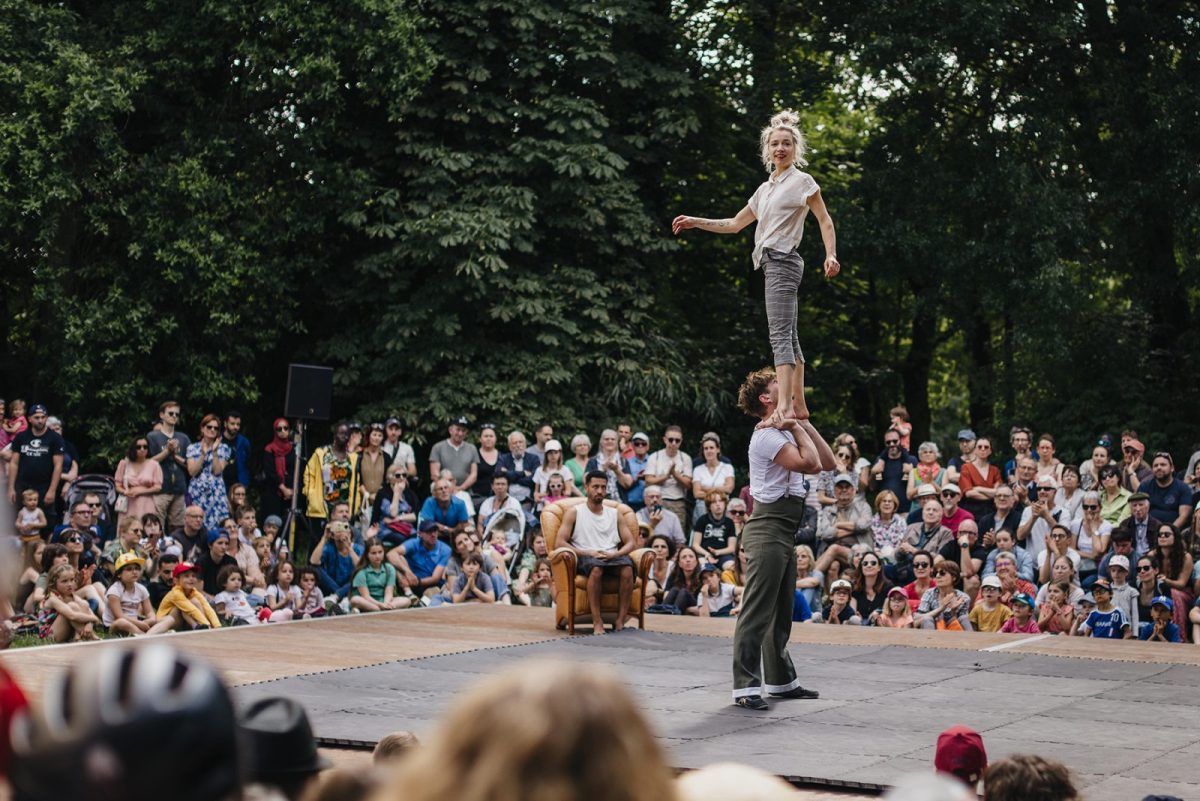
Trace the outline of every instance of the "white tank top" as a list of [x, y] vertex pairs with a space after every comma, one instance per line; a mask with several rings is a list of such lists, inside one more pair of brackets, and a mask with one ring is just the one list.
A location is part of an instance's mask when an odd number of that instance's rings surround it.
[[593, 514], [585, 503], [576, 507], [576, 518], [571, 541], [575, 547], [585, 550], [614, 550], [620, 547], [620, 537], [618, 529], [617, 508], [604, 506], [600, 514]]

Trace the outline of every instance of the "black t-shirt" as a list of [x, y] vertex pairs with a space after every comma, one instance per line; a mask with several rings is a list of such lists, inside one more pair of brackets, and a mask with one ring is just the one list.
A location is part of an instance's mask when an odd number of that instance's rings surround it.
[[149, 593], [151, 604], [156, 613], [163, 599], [172, 588], [173, 585], [160, 580], [157, 576], [145, 583]]
[[886, 448], [876, 459], [883, 461], [882, 479], [879, 486], [880, 490], [887, 489], [896, 494], [899, 501], [899, 511], [908, 512], [912, 501], [907, 497], [907, 480], [903, 469], [905, 464], [916, 465], [919, 460], [901, 448], [899, 458], [889, 460]]
[[887, 598], [887, 594], [893, 585], [885, 580], [873, 599], [868, 599], [866, 589], [852, 593], [852, 599], [858, 611], [859, 616], [865, 621], [874, 611], [882, 611]]
[[[938, 553], [943, 559], [954, 562], [956, 564], [961, 564], [961, 549], [957, 540], [952, 540], [944, 546]], [[981, 570], [986, 561], [989, 553], [988, 549], [981, 545], [977, 539], [976, 543], [970, 547], [970, 554], [971, 558], [981, 560]]]
[[12, 451], [20, 455], [17, 478], [17, 486], [22, 487], [32, 487], [44, 490], [48, 488], [52, 478], [54, 465], [53, 456], [64, 454], [65, 444], [62, 436], [48, 428], [41, 434], [34, 434], [31, 426], [16, 436], [12, 443]]
[[736, 537], [736, 529], [731, 519], [724, 515], [720, 521], [715, 521], [706, 513], [696, 520], [692, 530], [701, 532], [701, 547], [710, 551], [716, 551], [727, 547], [729, 538]]
[[[847, 624], [856, 613], [849, 603], [838, 613], [838, 623]], [[822, 615], [823, 619], [828, 623], [834, 622], [830, 618], [833, 607], [832, 602], [824, 604]]]
[[206, 550], [195, 562], [196, 567], [201, 577], [203, 591], [209, 595], [215, 595], [225, 589], [218, 585], [217, 578], [222, 568], [228, 565], [237, 565], [237, 560], [226, 553], [219, 562], [214, 562], [210, 552]]

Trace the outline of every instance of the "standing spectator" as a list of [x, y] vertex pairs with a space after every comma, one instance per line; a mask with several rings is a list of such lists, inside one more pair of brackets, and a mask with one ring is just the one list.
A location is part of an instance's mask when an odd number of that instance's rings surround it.
[[1108, 570], [1114, 605], [1122, 609], [1131, 623], [1131, 630], [1140, 631], [1139, 626], [1140, 618], [1137, 588], [1126, 581], [1130, 575], [1130, 563], [1127, 556], [1119, 554], [1112, 554], [1108, 564]]
[[119, 462], [114, 477], [115, 489], [118, 495], [127, 498], [125, 511], [118, 514], [118, 528], [127, 515], [140, 520], [146, 514], [157, 513], [154, 498], [162, 488], [163, 476], [160, 464], [149, 458], [149, 440], [143, 436], [134, 438], [127, 450], [126, 457]]
[[1145, 447], [1138, 439], [1131, 437], [1124, 442], [1123, 449], [1125, 459], [1122, 465], [1122, 485], [1131, 492], [1136, 492], [1143, 482], [1151, 479], [1153, 475], [1152, 469], [1143, 459]]
[[497, 431], [494, 423], [482, 423], [480, 426], [478, 452], [479, 458], [477, 476], [474, 486], [481, 491], [475, 494], [475, 498], [482, 498], [487, 489], [491, 487], [494, 474], [500, 467], [500, 460], [503, 454], [497, 447]]
[[448, 438], [435, 444], [430, 454], [430, 481], [436, 481], [444, 468], [450, 470], [454, 483], [453, 492], [470, 491], [477, 479], [478, 471], [478, 451], [475, 445], [466, 441], [469, 422], [465, 416], [460, 416], [451, 422], [448, 428]]
[[661, 486], [662, 492], [662, 506], [676, 514], [682, 525], [689, 521], [687, 498], [692, 484], [692, 462], [690, 457], [681, 450], [682, 438], [682, 429], [676, 425], [670, 425], [665, 429], [663, 438], [664, 448], [651, 454], [644, 474], [647, 485]]
[[[1031, 429], [1015, 426], [1010, 430], [1010, 444], [1015, 453], [1014, 457], [1006, 462], [1002, 471], [1002, 477], [1006, 482], [1010, 482], [1021, 460], [1027, 457], [1034, 459], [1036, 470], [1036, 458], [1031, 455], [1032, 439]], [[1028, 480], [1035, 478], [1030, 476]]]
[[1117, 527], [1116, 531], [1128, 531], [1132, 537], [1135, 552], [1140, 555], [1150, 552], [1156, 545], [1156, 533], [1162, 525], [1162, 521], [1150, 515], [1149, 495], [1142, 492], [1136, 492], [1129, 496], [1129, 516]]
[[539, 511], [548, 495], [550, 479], [555, 475], [563, 481], [563, 491], [567, 496], [575, 495], [573, 474], [563, 463], [562, 447], [558, 440], [552, 439], [543, 444], [543, 462], [534, 473], [534, 498], [537, 512]]
[[544, 459], [545, 447], [546, 443], [555, 439], [553, 426], [548, 422], [543, 421], [536, 426], [534, 430], [534, 444], [529, 447], [529, 451], [542, 460]]
[[873, 479], [879, 490], [890, 490], [900, 499], [900, 512], [908, 513], [911, 503], [907, 491], [910, 472], [918, 460], [902, 447], [902, 440], [898, 432], [889, 430], [884, 437], [884, 449], [878, 456], [872, 468]]
[[623, 501], [627, 488], [633, 484], [633, 479], [629, 472], [628, 464], [620, 452], [617, 432], [613, 429], [605, 429], [600, 436], [599, 447], [595, 455], [587, 463], [586, 472], [603, 472], [607, 478], [606, 498], [619, 502]]
[[1037, 477], [1040, 478], [1044, 476], [1053, 478], [1057, 484], [1061, 484], [1064, 464], [1055, 457], [1056, 449], [1055, 441], [1052, 435], [1044, 432], [1037, 440]]
[[1131, 513], [1129, 503], [1132, 493], [1120, 485], [1121, 474], [1119, 466], [1112, 464], [1107, 464], [1098, 470], [1099, 491], [1101, 500], [1101, 517], [1112, 525], [1117, 526], [1123, 522]]
[[976, 433], [970, 429], [963, 429], [958, 432], [957, 438], [960, 454], [951, 457], [948, 461], [947, 466], [948, 476], [947, 480], [956, 482], [961, 475], [964, 465], [973, 461], [976, 444]]
[[[961, 502], [962, 507], [972, 514], [977, 521], [994, 511], [994, 496], [998, 487], [1003, 486], [1001, 471], [989, 461], [992, 455], [991, 439], [987, 437], [979, 437], [974, 440], [972, 451], [958, 469], [957, 482], [964, 496]], [[965, 429], [959, 434], [971, 433]]]
[[80, 469], [80, 461], [79, 454], [73, 443], [66, 439], [63, 430], [63, 426], [60, 418], [52, 415], [47, 418], [47, 427], [64, 439], [63, 468], [60, 484], [58, 500], [64, 503], [68, 497], [71, 486], [78, 477]]
[[649, 461], [649, 437], [643, 432], [635, 432], [631, 437], [629, 450], [631, 455], [627, 456], [628, 471], [633, 481], [626, 493], [626, 502], [635, 512], [641, 510], [645, 504], [644, 493], [646, 486], [644, 474]]
[[185, 499], [188, 487], [188, 468], [186, 453], [191, 443], [186, 435], [176, 430], [181, 412], [180, 405], [171, 399], [160, 404], [158, 426], [146, 435], [149, 446], [149, 457], [160, 464], [163, 479], [161, 491], [154, 497], [155, 511], [169, 529], [183, 527]]
[[400, 440], [403, 428], [400, 419], [393, 416], [388, 418], [385, 423], [386, 440], [383, 446], [383, 450], [388, 456], [392, 464], [398, 464], [402, 466], [409, 477], [414, 478], [418, 474], [415, 455], [411, 445]]
[[391, 460], [382, 449], [385, 434], [383, 425], [377, 422], [367, 425], [365, 445], [359, 457], [358, 466], [362, 496], [362, 509], [373, 510], [376, 495], [384, 485], [385, 475]]
[[1174, 462], [1170, 453], [1165, 451], [1154, 454], [1151, 464], [1152, 477], [1142, 482], [1137, 490], [1148, 495], [1151, 515], [1164, 522], [1172, 524], [1179, 531], [1188, 524], [1193, 509], [1192, 502], [1192, 491], [1186, 483], [1174, 477]]
[[727, 497], [733, 493], [735, 479], [733, 465], [722, 459], [720, 439], [714, 432], [707, 432], [701, 442], [703, 461], [698, 465], [693, 466], [693, 480], [691, 492], [695, 499], [693, 514], [695, 520], [706, 514], [705, 499], [711, 492], [721, 492]]
[[13, 438], [8, 471], [8, 501], [15, 505], [25, 489], [33, 489], [38, 492], [39, 503], [49, 521], [56, 519], [55, 508], [63, 466], [64, 441], [59, 435], [48, 428], [46, 407], [38, 402], [30, 407], [27, 427]]
[[284, 518], [291, 505], [293, 494], [293, 485], [296, 456], [294, 445], [291, 439], [291, 430], [288, 421], [281, 417], [274, 420], [272, 440], [264, 448], [260, 487], [261, 503], [265, 515]]
[[225, 464], [231, 455], [230, 449], [220, 441], [220, 420], [215, 414], [207, 414], [201, 421], [199, 441], [191, 443], [186, 450], [187, 470], [191, 478], [188, 488], [188, 497], [205, 510], [205, 528], [216, 528], [230, 513], [225, 485], [221, 479]]
[[921, 443], [918, 449], [918, 462], [909, 473], [906, 494], [910, 501], [916, 497], [918, 488], [923, 484], [928, 483], [939, 489], [946, 483], [947, 470], [939, 464], [940, 452], [936, 443], [929, 441]]
[[334, 426], [332, 443], [328, 446], [318, 447], [309, 459], [304, 472], [304, 493], [307, 499], [307, 515], [310, 531], [310, 538], [319, 538], [334, 506], [339, 503], [348, 503], [351, 520], [358, 512], [361, 495], [359, 488], [358, 455], [349, 451], [350, 437], [350, 426], [344, 420]]
[[510, 494], [525, 506], [531, 505], [534, 485], [533, 477], [541, 462], [540, 458], [527, 450], [525, 435], [520, 431], [512, 431], [507, 438], [509, 452], [501, 455], [497, 464], [497, 471], [504, 470], [508, 473]]
[[251, 442], [241, 433], [242, 415], [240, 411], [231, 410], [226, 413], [223, 421], [221, 438], [222, 442], [229, 448], [230, 454], [222, 474], [226, 489], [230, 488], [236, 483], [246, 487], [250, 486], [251, 477], [250, 470]]

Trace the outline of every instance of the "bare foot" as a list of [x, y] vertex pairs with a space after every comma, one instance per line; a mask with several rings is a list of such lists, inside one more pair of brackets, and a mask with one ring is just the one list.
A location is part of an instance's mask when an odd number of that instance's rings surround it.
[[593, 624], [593, 635], [605, 635], [606, 633], [603, 622]]
[[790, 413], [789, 417], [796, 420], [803, 421], [809, 420], [810, 414], [806, 405], [801, 405]]

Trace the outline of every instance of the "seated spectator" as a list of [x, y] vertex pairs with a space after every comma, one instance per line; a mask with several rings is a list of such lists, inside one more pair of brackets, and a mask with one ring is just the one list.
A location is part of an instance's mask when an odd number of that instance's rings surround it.
[[204, 526], [204, 511], [199, 505], [188, 505], [183, 512], [183, 525], [173, 530], [169, 536], [181, 544], [182, 550], [181, 558], [185, 560], [197, 557], [207, 546], [207, 530]]
[[38, 633], [41, 638], [56, 643], [93, 640], [97, 638], [95, 628], [102, 624], [87, 602], [76, 598], [76, 586], [78, 571], [68, 563], [57, 564], [49, 570], [47, 577], [47, 590], [39, 611], [37, 621]]
[[1151, 602], [1151, 620], [1143, 624], [1140, 629], [1139, 640], [1168, 643], [1181, 643], [1182, 639], [1179, 627], [1173, 620], [1174, 608], [1173, 599], [1163, 596], [1157, 596]]
[[852, 586], [847, 579], [839, 579], [832, 582], [830, 588], [829, 599], [822, 608], [820, 617], [815, 621], [836, 625], [862, 625], [862, 619], [855, 611], [851, 602]]
[[396, 596], [397, 576], [395, 567], [386, 561], [386, 550], [384, 544], [376, 538], [370, 538], [364, 542], [364, 556], [354, 574], [351, 581], [352, 591], [350, 602], [351, 608], [363, 612], [373, 612], [407, 608], [412, 602], [408, 596]]
[[152, 609], [157, 610], [160, 606], [163, 599], [174, 586], [173, 572], [175, 567], [181, 560], [177, 545], [162, 552], [156, 564], [155, 576], [146, 582]]
[[697, 599], [697, 615], [703, 617], [727, 617], [736, 615], [741, 598], [741, 588], [721, 581], [719, 568], [710, 562], [701, 568], [701, 584]]
[[1194, 566], [1191, 554], [1187, 552], [1174, 527], [1169, 522], [1157, 526], [1157, 543], [1153, 550], [1158, 566], [1158, 572], [1162, 581], [1169, 589], [1168, 595], [1174, 599], [1175, 621], [1182, 631], [1186, 625], [1187, 613], [1195, 598], [1192, 592], [1192, 575]]
[[958, 486], [952, 483], [947, 483], [942, 487], [940, 495], [943, 506], [943, 514], [942, 525], [949, 529], [952, 533], [956, 534], [961, 523], [966, 520], [973, 520], [971, 513], [959, 507], [958, 503], [961, 498], [961, 491]]
[[1009, 486], [1013, 490], [1017, 504], [1024, 508], [1037, 499], [1036, 483], [1037, 463], [1035, 459], [1027, 455], [1017, 458], [1015, 470], [1010, 478]]
[[[473, 532], [462, 532], [455, 536], [453, 551], [446, 565], [445, 578], [440, 594], [432, 599], [434, 605], [452, 602], [452, 594], [466, 557], [472, 554], [478, 554], [482, 558], [483, 572], [488, 576], [497, 601], [510, 604], [512, 601], [506, 573], [507, 564], [495, 556], [493, 550], [479, 544]], [[531, 581], [536, 563], [536, 546], [526, 553], [531, 557], [528, 563], [528, 574], [525, 578], [526, 592]], [[544, 538], [541, 539], [541, 555], [546, 555]]]
[[[512, 590], [520, 602], [529, 605], [527, 601], [521, 598], [521, 594], [528, 592], [528, 585], [535, 571], [536, 562], [550, 557], [545, 538], [539, 529], [528, 531], [526, 537], [526, 544], [521, 554], [520, 560], [516, 569], [516, 577], [512, 583]], [[489, 574], [493, 574], [493, 569], [487, 567], [485, 558], [485, 569]]]
[[1026, 593], [1032, 597], [1037, 594], [1037, 587], [1032, 583], [1021, 578], [1016, 571], [1016, 557], [1011, 553], [1002, 551], [996, 554], [995, 563], [995, 575], [1001, 580], [1001, 603], [1011, 606], [1011, 599], [1018, 593]]
[[1089, 636], [1095, 638], [1120, 639], [1128, 639], [1133, 637], [1130, 622], [1122, 611], [1112, 604], [1112, 592], [1108, 579], [1100, 578], [1092, 585], [1092, 592], [1097, 606], [1077, 628], [1077, 633], [1081, 636]]
[[[982, 518], [995, 512], [994, 500], [995, 494], [1001, 487], [1008, 489], [1004, 483], [999, 469], [989, 461], [993, 454], [991, 438], [979, 436], [974, 442], [971, 453], [965, 459], [954, 482], [959, 486], [963, 494], [961, 505], [981, 523]], [[964, 431], [959, 434], [972, 432]]]
[[387, 734], [377, 742], [372, 753], [372, 761], [375, 767], [387, 766], [392, 767], [405, 757], [415, 752], [420, 746], [420, 742], [417, 736], [409, 731], [403, 730]]
[[922, 522], [923, 508], [930, 500], [939, 498], [939, 489], [931, 484], [923, 484], [918, 488], [917, 496], [914, 500], [910, 509], [905, 518], [905, 523], [907, 526]]
[[1039, 554], [1046, 548], [1046, 540], [1052, 527], [1056, 524], [1068, 525], [1071, 521], [1066, 518], [1065, 511], [1056, 505], [1058, 486], [1051, 476], [1041, 476], [1036, 481], [1036, 497], [1023, 512], [1017, 532], [1017, 539], [1032, 555], [1035, 560], [1039, 558]]
[[1151, 552], [1156, 547], [1156, 533], [1162, 525], [1161, 521], [1151, 515], [1149, 509], [1149, 497], [1146, 493], [1136, 492], [1129, 496], [1129, 516], [1118, 525], [1114, 533], [1123, 531], [1130, 533], [1134, 546], [1135, 552], [1139, 554]]
[[908, 529], [904, 519], [899, 513], [899, 502], [896, 496], [888, 490], [883, 490], [875, 497], [875, 514], [870, 521], [875, 550], [887, 564], [895, 563], [895, 551]]
[[799, 801], [807, 796], [779, 777], [757, 768], [732, 762], [709, 764], [702, 768], [682, 772], [676, 780], [677, 794], [673, 797], [679, 801], [708, 801], [713, 798], [725, 801], [788, 801], [793, 798]]
[[1080, 478], [1078, 466], [1073, 465], [1065, 465], [1062, 471], [1062, 477], [1059, 490], [1056, 497], [1056, 505], [1064, 510], [1064, 517], [1068, 522], [1073, 522], [1080, 518], [1082, 513], [1081, 506], [1083, 498], [1083, 491], [1080, 485]]
[[1136, 492], [1142, 483], [1152, 478], [1153, 474], [1152, 468], [1144, 461], [1145, 446], [1137, 439], [1131, 437], [1123, 442], [1124, 461], [1121, 465], [1122, 469], [1121, 485], [1131, 492]]
[[547, 608], [554, 605], [555, 587], [551, 565], [549, 560], [543, 558], [537, 560], [533, 577], [529, 585], [528, 596], [530, 606]]
[[1044, 477], [1051, 479], [1055, 485], [1061, 485], [1063, 473], [1065, 466], [1056, 456], [1056, 444], [1052, 435], [1044, 432], [1038, 439], [1036, 444], [1037, 458], [1036, 478], [1040, 479]]
[[214, 609], [221, 618], [224, 625], [234, 626], [243, 625], [255, 625], [260, 623], [257, 611], [250, 601], [250, 596], [243, 590], [246, 583], [245, 573], [239, 565], [233, 564], [222, 568], [216, 579], [222, 590], [214, 595], [212, 604]]
[[[350, 594], [352, 578], [362, 556], [362, 546], [353, 543], [349, 524], [336, 519], [325, 527], [309, 558], [310, 564], [316, 575], [318, 585], [325, 596], [326, 606], [331, 613], [338, 607], [339, 602], [347, 599]], [[421, 523], [436, 531], [436, 524], [432, 520]], [[349, 611], [348, 606], [341, 611]]]
[[647, 576], [644, 593], [644, 604], [647, 609], [654, 605], [663, 603], [667, 588], [672, 574], [675, 568], [675, 545], [673, 540], [663, 534], [653, 534], [648, 539], [648, 546], [653, 552], [655, 557], [651, 565]]
[[943, 509], [942, 503], [936, 498], [930, 498], [922, 508], [922, 522], [909, 526], [904, 537], [896, 550], [896, 583], [904, 583], [913, 579], [914, 575], [911, 564], [912, 557], [919, 551], [938, 552], [947, 544], [953, 540], [953, 534], [949, 529], [942, 525]]
[[297, 580], [300, 590], [300, 598], [297, 603], [295, 616], [304, 619], [315, 618], [323, 616], [327, 613], [324, 596], [318, 584], [318, 575], [316, 569], [310, 566], [298, 568], [297, 575]]
[[672, 539], [677, 547], [684, 546], [687, 542], [679, 517], [671, 510], [666, 508], [662, 503], [662, 488], [656, 485], [648, 485], [645, 489], [644, 494], [645, 506], [637, 512], [638, 521], [649, 523], [653, 534], [662, 534]]
[[797, 565], [796, 596], [803, 599], [805, 605], [810, 609], [820, 609], [823, 598], [825, 583], [825, 576], [816, 566], [816, 560], [811, 548], [806, 545], [797, 545], [794, 550]]
[[1002, 587], [1000, 579], [994, 575], [983, 579], [981, 585], [979, 598], [970, 613], [969, 618], [974, 630], [987, 633], [999, 632], [1012, 613], [1011, 609], [999, 601]]
[[868, 548], [873, 546], [874, 537], [871, 524], [872, 516], [870, 507], [856, 496], [857, 481], [854, 476], [844, 472], [834, 478], [834, 504], [823, 509], [818, 513], [817, 538], [824, 546], [822, 560], [827, 562], [835, 559], [847, 566], [850, 561], [850, 550], [856, 544]]
[[984, 775], [984, 788], [987, 801], [1079, 801], [1082, 797], [1072, 782], [1069, 771], [1062, 764], [1050, 761], [1035, 755], [1014, 755], [989, 766]]
[[512, 431], [508, 437], [509, 452], [500, 455], [496, 464], [496, 472], [505, 471], [509, 480], [509, 494], [524, 506], [533, 502], [534, 474], [542, 462], [537, 455], [527, 450], [527, 441], [522, 431]]
[[1046, 540], [1046, 547], [1036, 558], [1039, 581], [1045, 582], [1049, 580], [1053, 561], [1060, 556], [1066, 557], [1070, 560], [1073, 572], [1077, 574], [1081, 559], [1079, 553], [1071, 546], [1072, 536], [1069, 528], [1064, 524], [1056, 523], [1051, 528]]
[[266, 586], [265, 574], [261, 568], [261, 556], [254, 547], [254, 539], [261, 535], [257, 528], [257, 511], [248, 505], [244, 505], [239, 508], [237, 523], [232, 517], [222, 521], [222, 526], [229, 535], [229, 544], [226, 552], [235, 559], [244, 572], [246, 581], [244, 589], [248, 592], [256, 592], [260, 598]]
[[267, 622], [286, 622], [296, 617], [302, 600], [301, 590], [296, 581], [296, 568], [289, 560], [282, 560], [275, 565], [268, 578], [269, 583], [264, 598], [264, 607], [267, 611]]
[[229, 542], [228, 532], [221, 528], [213, 528], [208, 535], [208, 547], [201, 555], [194, 565], [201, 579], [202, 590], [211, 602], [213, 597], [223, 589], [219, 581], [218, 577], [222, 568], [228, 565], [237, 565], [237, 560], [227, 554]]
[[938, 553], [939, 558], [959, 564], [963, 591], [970, 597], [975, 597], [980, 589], [981, 572], [988, 556], [988, 550], [979, 543], [978, 528], [975, 521], [968, 519], [961, 522], [954, 539], [943, 547]]
[[914, 577], [913, 581], [903, 587], [911, 609], [915, 613], [925, 593], [933, 587], [933, 569], [934, 557], [932, 553], [924, 550], [920, 550], [913, 554], [911, 566]]
[[971, 602], [969, 596], [957, 588], [960, 580], [960, 570], [957, 564], [941, 559], [934, 564], [934, 586], [924, 594], [914, 617], [915, 623], [918, 628], [945, 630], [972, 631], [969, 615]]
[[[1052, 562], [1052, 567], [1046, 579], [1038, 591], [1035, 600], [1039, 609], [1046, 603], [1050, 587], [1057, 583], [1064, 583], [1068, 586], [1066, 601], [1072, 605], [1076, 605], [1085, 593], [1078, 584], [1073, 562], [1068, 556], [1055, 556]], [[1041, 629], [1047, 628], [1043, 624]]]
[[947, 473], [946, 482], [957, 483], [965, 465], [973, 460], [975, 451], [976, 435], [971, 429], [963, 429], [958, 432], [957, 441], [960, 453], [949, 458], [947, 462]]
[[129, 551], [118, 556], [115, 567], [115, 580], [106, 593], [106, 601], [101, 617], [104, 626], [111, 631], [134, 636], [150, 633], [156, 621], [148, 590], [140, 581], [144, 559]]
[[528, 799], [623, 799], [627, 801], [670, 801], [675, 798], [672, 772], [639, 707], [624, 686], [604, 672], [560, 664], [523, 665], [479, 685], [445, 717], [431, 740], [404, 760], [383, 797], [420, 801], [486, 801], [497, 797], [496, 788], [507, 788]]
[[913, 615], [905, 589], [893, 586], [888, 592], [885, 604], [874, 624], [881, 627], [896, 628], [910, 628], [913, 624]]
[[733, 521], [725, 515], [726, 497], [724, 493], [714, 490], [707, 497], [706, 511], [698, 516], [693, 528], [691, 545], [706, 563], [714, 564], [722, 568], [734, 561], [737, 547], [737, 534]]
[[523, 508], [518, 500], [509, 494], [509, 476], [504, 470], [497, 470], [492, 479], [491, 489], [493, 494], [480, 504], [476, 526], [476, 530], [481, 541], [489, 542], [493, 529], [501, 529], [504, 534], [504, 542], [509, 552], [513, 551], [523, 538], [526, 520]]
[[981, 537], [981, 542], [987, 547], [992, 547], [995, 543], [995, 534], [1002, 529], [1007, 530], [1012, 536], [1012, 540], [1016, 541], [1016, 533], [1024, 507], [1018, 503], [1016, 496], [1012, 488], [1004, 483], [996, 487], [992, 496], [992, 503], [994, 507], [994, 512], [985, 515], [977, 521]]
[[1176, 530], [1180, 530], [1186, 526], [1190, 520], [1193, 509], [1192, 498], [1193, 491], [1188, 485], [1174, 476], [1174, 462], [1170, 453], [1165, 451], [1154, 454], [1151, 464], [1152, 477], [1142, 482], [1138, 487], [1138, 491], [1149, 495], [1150, 516], [1174, 526]]
[[929, 484], [939, 491], [946, 481], [946, 469], [939, 464], [940, 451], [936, 443], [928, 441], [921, 443], [917, 451], [917, 462], [909, 473], [906, 491], [906, 497], [911, 500], [916, 498], [918, 489], [922, 484]]
[[466, 504], [462, 499], [453, 495], [453, 482], [440, 476], [434, 483], [431, 496], [423, 503], [418, 519], [418, 526], [427, 520], [435, 524], [436, 535], [446, 541], [451, 540], [455, 534], [469, 527], [471, 517]]
[[706, 513], [706, 502], [708, 494], [720, 491], [726, 498], [733, 493], [734, 486], [734, 472], [732, 464], [722, 457], [719, 436], [713, 432], [708, 432], [702, 438], [701, 443], [703, 458], [693, 469], [693, 478], [691, 492], [695, 500], [693, 515], [694, 520]]
[[743, 587], [745, 583], [745, 577], [748, 567], [748, 558], [739, 538], [736, 543], [737, 558], [728, 563], [721, 573], [721, 581], [732, 584], [738, 587]]
[[1137, 557], [1136, 563], [1137, 567], [1136, 586], [1138, 593], [1138, 612], [1139, 620], [1145, 621], [1150, 619], [1150, 606], [1154, 597], [1170, 595], [1170, 590], [1159, 573], [1159, 564], [1157, 558], [1152, 553]]
[[843, 433], [834, 438], [833, 445], [835, 460], [834, 475], [844, 472], [852, 474], [858, 480], [856, 494], [861, 500], [866, 500], [866, 492], [870, 485], [871, 475], [871, 462], [862, 456], [855, 438], [847, 433]]
[[873, 551], [867, 551], [859, 561], [852, 584], [852, 592], [851, 603], [856, 613], [862, 620], [864, 625], [875, 625], [880, 614], [883, 610], [888, 593], [893, 585], [884, 577], [881, 558]]
[[1010, 603], [1013, 615], [1003, 625], [1000, 630], [1003, 633], [1040, 634], [1040, 629], [1034, 617], [1034, 600], [1028, 593], [1020, 592], [1013, 596]]
[[1081, 488], [1086, 491], [1093, 491], [1100, 492], [1099, 470], [1112, 462], [1112, 446], [1111, 437], [1103, 433], [1093, 447], [1091, 458], [1084, 461], [1080, 466]]
[[187, 562], [179, 562], [172, 571], [174, 586], [164, 597], [157, 611], [158, 621], [170, 620], [170, 629], [183, 631], [221, 627], [221, 621], [205, 596], [199, 589], [200, 577], [195, 565]]
[[[39, 536], [21, 543], [21, 571], [17, 583], [17, 592], [14, 602], [14, 608], [21, 608], [36, 588], [38, 580], [42, 573], [42, 557], [45, 552], [47, 545]], [[65, 558], [65, 547], [63, 550]]]
[[1130, 514], [1129, 501], [1132, 493], [1120, 485], [1121, 474], [1120, 468], [1113, 464], [1108, 464], [1098, 470], [1098, 491], [1101, 501], [1101, 517], [1111, 525], [1116, 526], [1123, 522]]
[[126, 553], [133, 553], [138, 556], [144, 558], [145, 554], [141, 547], [141, 541], [144, 530], [141, 519], [130, 515], [124, 515], [119, 523], [117, 537], [106, 545], [102, 552], [101, 561], [110, 565], [114, 564], [120, 555]]
[[978, 791], [982, 795], [982, 780], [989, 763], [982, 737], [978, 732], [966, 726], [956, 725], [945, 730], [938, 735], [933, 767], [938, 773], [951, 775], [973, 791]]
[[676, 551], [675, 560], [675, 568], [670, 575], [663, 600], [663, 606], [674, 614], [699, 614], [697, 607], [701, 581], [701, 562], [695, 550], [689, 546], [683, 546]]
[[[1050, 634], [1070, 634], [1076, 618], [1076, 609], [1069, 599], [1070, 594], [1079, 589], [1065, 580], [1051, 581], [1041, 589], [1046, 597], [1039, 604], [1038, 624], [1040, 631]], [[1083, 595], [1081, 590], [1078, 598], [1082, 600]]]
[[93, 508], [87, 500], [81, 499], [72, 504], [67, 522], [54, 527], [48, 542], [55, 543], [62, 542], [63, 532], [72, 531], [86, 532], [90, 536], [89, 550], [92, 543], [98, 543], [102, 541], [100, 529], [96, 522]]
[[419, 597], [432, 597], [440, 592], [451, 553], [451, 547], [439, 539], [437, 525], [434, 520], [422, 519], [419, 525], [418, 534], [388, 552], [387, 559], [398, 571], [400, 584], [405, 591]]
[[410, 488], [405, 466], [393, 463], [385, 472], [385, 484], [377, 494], [372, 515], [373, 522], [369, 535], [376, 537], [387, 546], [393, 546], [412, 536], [416, 529], [417, 517], [416, 511], [417, 503], [416, 495]]
[[1076, 548], [1080, 556], [1079, 572], [1081, 577], [1085, 582], [1097, 573], [1099, 562], [1108, 550], [1113, 527], [1101, 515], [1101, 504], [1099, 494], [1093, 491], [1083, 492], [1080, 508], [1081, 516], [1070, 524], [1070, 531]]

